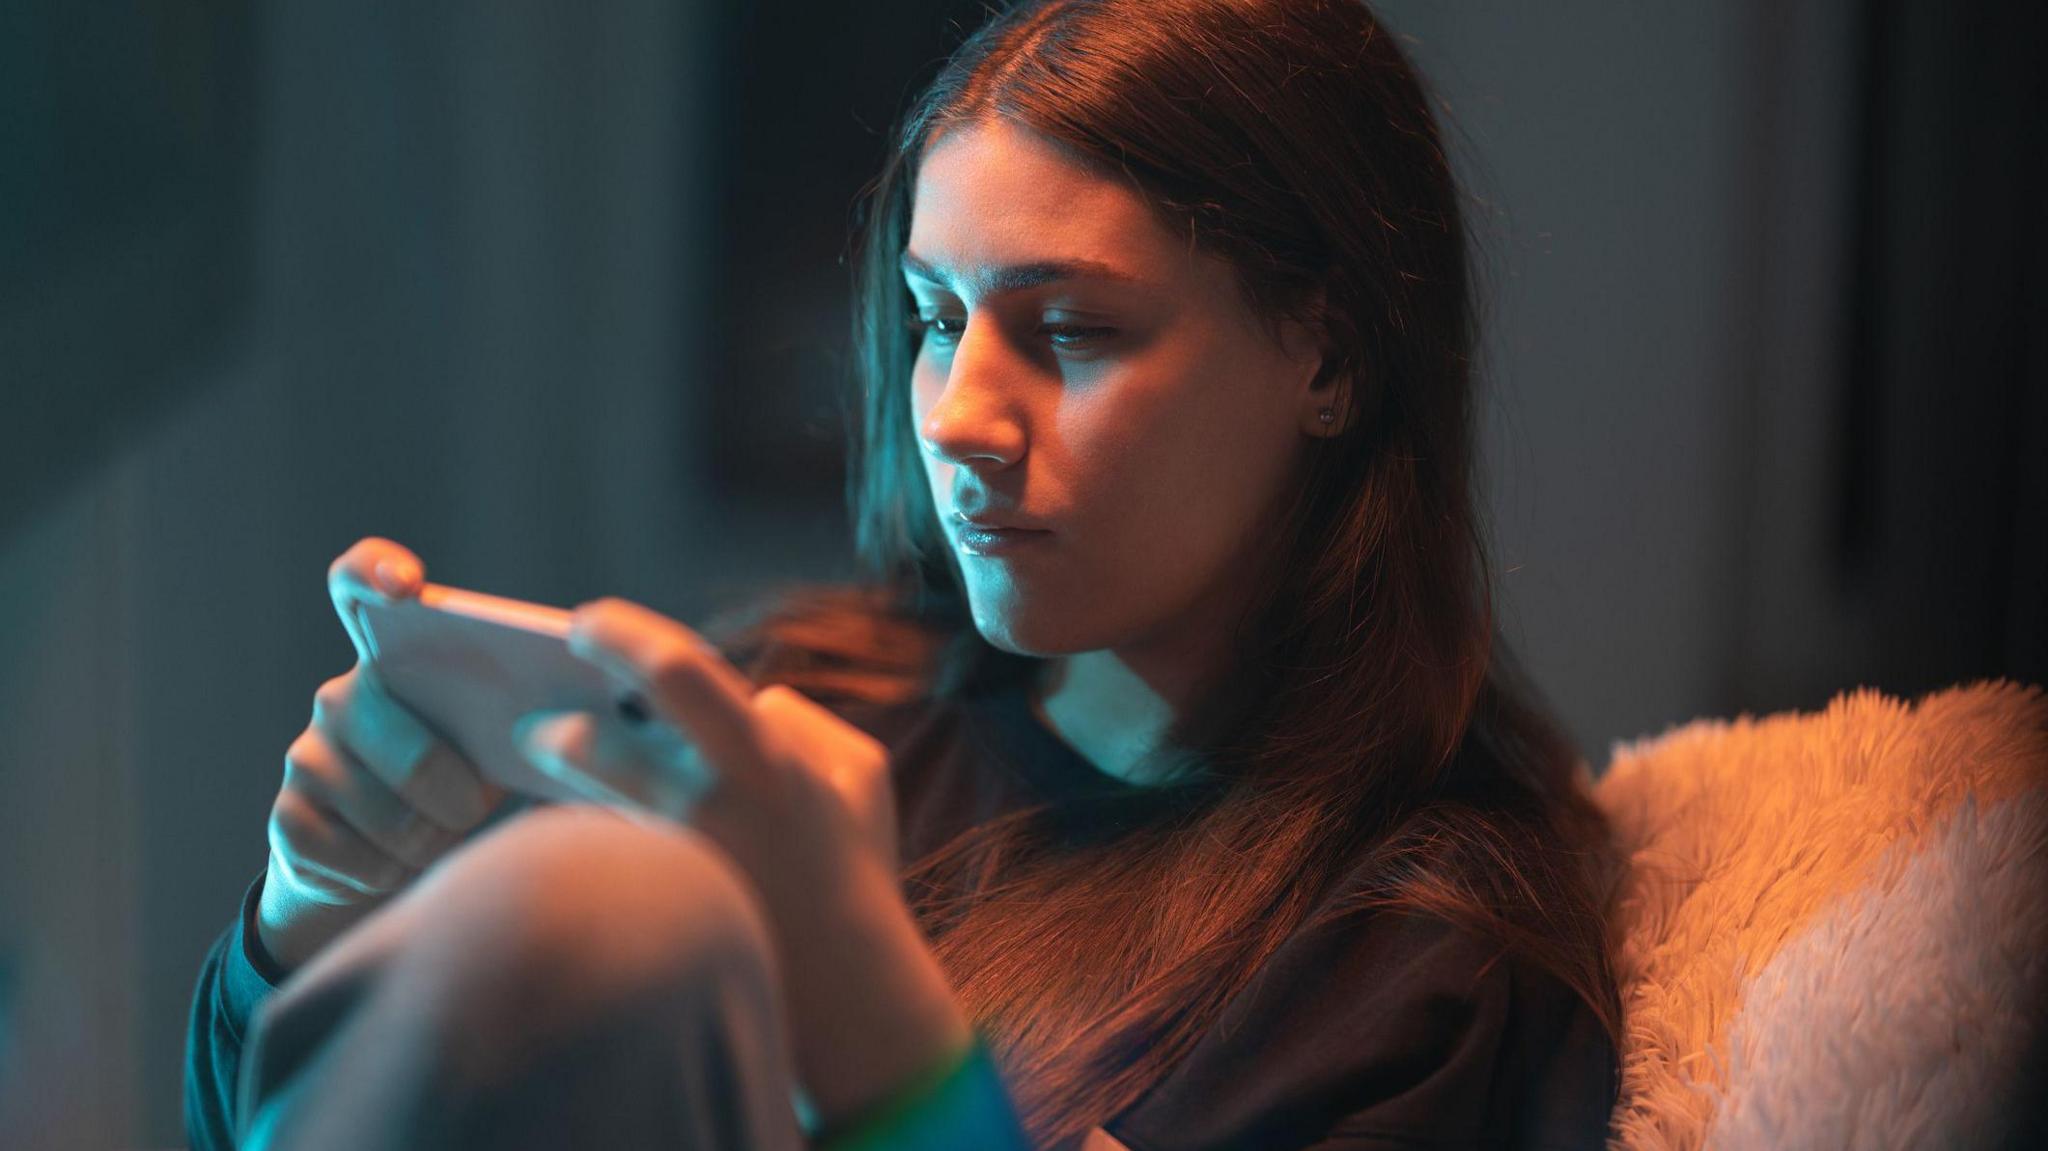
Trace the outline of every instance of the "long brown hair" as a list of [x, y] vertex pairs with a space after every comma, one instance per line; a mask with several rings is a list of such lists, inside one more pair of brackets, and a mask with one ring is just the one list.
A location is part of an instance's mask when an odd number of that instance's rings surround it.
[[1426, 93], [1396, 41], [1357, 0], [1053, 0], [1014, 6], [971, 35], [902, 117], [885, 164], [861, 201], [854, 274], [861, 430], [848, 480], [862, 580], [850, 587], [797, 588], [706, 626], [759, 680], [786, 682], [821, 699], [916, 704], [1039, 673], [1046, 661], [1000, 651], [979, 637], [926, 484], [910, 418], [911, 302], [898, 270], [920, 158], [940, 131], [997, 117], [1025, 126], [1136, 185], [1169, 229], [1228, 262], [1261, 315], [1313, 321], [1338, 351], [1326, 365], [1350, 409], [1344, 434], [1314, 443], [1297, 485], [1252, 547], [1265, 567], [1238, 633], [1239, 647], [1169, 732], [1163, 750], [1193, 753], [1206, 770], [1167, 784], [1104, 797], [1101, 810], [1032, 808], [976, 827], [905, 870], [905, 888], [965, 1007], [992, 1045], [1034, 1138], [1055, 1145], [1115, 1116], [1171, 1070], [1268, 955], [1320, 905], [1333, 914], [1415, 912], [1464, 926], [1569, 984], [1619, 1043], [1617, 998], [1607, 956], [1608, 904], [1618, 865], [1577, 756], [1498, 637], [1473, 475], [1474, 304], [1463, 215]]

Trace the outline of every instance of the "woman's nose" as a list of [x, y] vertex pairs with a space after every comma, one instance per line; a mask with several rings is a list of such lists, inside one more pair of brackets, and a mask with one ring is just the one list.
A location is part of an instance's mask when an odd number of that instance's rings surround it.
[[925, 416], [920, 431], [927, 451], [941, 460], [958, 465], [977, 461], [1005, 466], [1021, 458], [1026, 446], [1026, 433], [1016, 399], [1020, 392], [1013, 382], [1020, 372], [992, 324], [969, 321], [954, 349], [943, 391]]

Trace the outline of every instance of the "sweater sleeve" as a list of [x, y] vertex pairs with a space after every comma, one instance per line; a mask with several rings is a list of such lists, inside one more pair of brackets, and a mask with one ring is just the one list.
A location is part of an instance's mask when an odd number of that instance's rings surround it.
[[236, 1145], [233, 1129], [238, 1071], [244, 1036], [258, 1006], [283, 980], [283, 974], [257, 943], [255, 918], [264, 882], [260, 874], [245, 892], [238, 917], [215, 942], [203, 962], [195, 990], [187, 1036], [184, 1109], [190, 1151], [231, 1151]]
[[949, 1148], [973, 1147], [983, 1151], [1030, 1151], [1030, 1144], [984, 1039], [978, 1034], [969, 1050], [899, 1091], [897, 1095], [839, 1129], [818, 1134], [814, 1145], [822, 1151], [944, 1151]]

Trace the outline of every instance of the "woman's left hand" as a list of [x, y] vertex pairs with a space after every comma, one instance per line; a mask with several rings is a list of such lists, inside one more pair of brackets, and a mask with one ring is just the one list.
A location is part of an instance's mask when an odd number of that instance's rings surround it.
[[713, 646], [683, 624], [628, 600], [607, 597], [582, 605], [572, 614], [570, 650], [603, 669], [621, 694], [636, 695], [650, 713], [642, 724], [584, 712], [537, 713], [522, 728], [525, 750], [545, 771], [579, 774], [642, 808], [689, 824], [712, 838], [748, 870], [843, 869], [855, 862], [894, 877], [898, 865], [897, 826], [886, 748], [866, 733], [784, 684], [758, 689]]

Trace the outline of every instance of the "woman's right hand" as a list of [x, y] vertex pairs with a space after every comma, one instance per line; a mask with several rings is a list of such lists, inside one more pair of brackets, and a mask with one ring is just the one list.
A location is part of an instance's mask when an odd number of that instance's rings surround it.
[[504, 797], [463, 754], [433, 735], [378, 679], [346, 605], [358, 599], [395, 600], [417, 595], [425, 572], [414, 553], [391, 541], [370, 536], [350, 547], [329, 569], [329, 591], [359, 652], [356, 666], [317, 689], [310, 723], [286, 752], [283, 782], [268, 819], [270, 855], [258, 913], [258, 935], [263, 951], [285, 971], [295, 968], [405, 885], [484, 820]]

